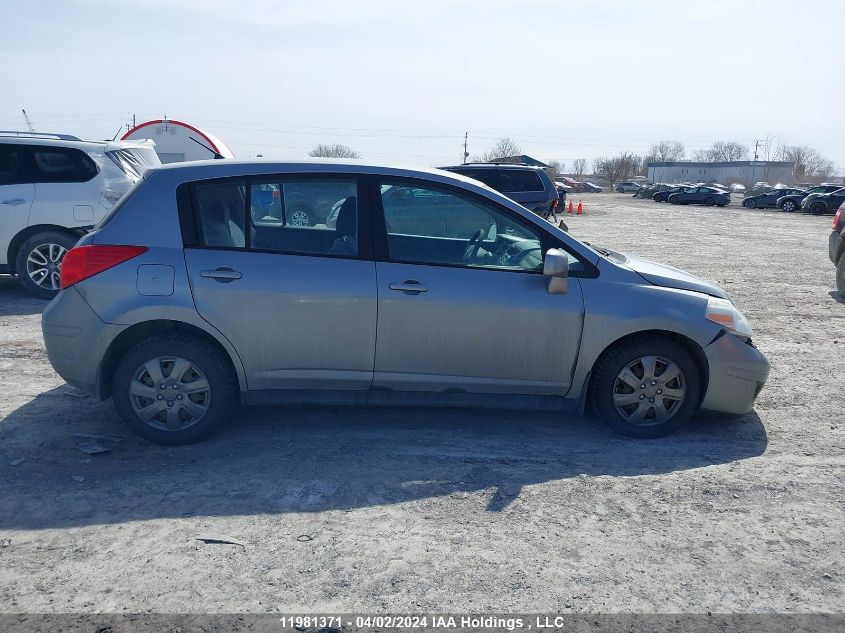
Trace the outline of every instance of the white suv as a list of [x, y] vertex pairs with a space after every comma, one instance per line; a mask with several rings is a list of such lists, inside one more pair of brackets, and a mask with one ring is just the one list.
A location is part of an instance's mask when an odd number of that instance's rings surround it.
[[84, 141], [68, 135], [0, 131], [0, 273], [16, 273], [23, 286], [33, 294], [45, 298], [51, 298], [59, 291], [59, 272], [63, 256], [86, 232], [91, 229], [140, 177], [146, 167], [160, 164], [152, 143], [147, 141]]

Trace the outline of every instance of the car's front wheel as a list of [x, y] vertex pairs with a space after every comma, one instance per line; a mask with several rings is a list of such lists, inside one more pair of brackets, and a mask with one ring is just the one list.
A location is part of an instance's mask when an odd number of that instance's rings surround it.
[[187, 334], [173, 333], [148, 338], [129, 350], [119, 362], [114, 374], [113, 399], [119, 413], [137, 434], [155, 443], [170, 445], [179, 445], [194, 442], [211, 434], [233, 411], [238, 401], [237, 380], [231, 365], [222, 350], [198, 337]]
[[795, 202], [791, 200], [787, 200], [781, 205], [781, 209], [784, 211], [789, 212], [793, 212], [796, 210], [796, 206], [797, 206]]
[[743, 206], [746, 208], [751, 209], [755, 209], [757, 206], [756, 201], [753, 199], [747, 199], [743, 201]]
[[300, 207], [295, 207], [287, 211], [287, 224], [291, 226], [304, 227], [309, 227], [314, 225], [312, 213], [310, 209], [301, 205]]
[[642, 336], [616, 345], [604, 353], [595, 366], [591, 387], [592, 402], [599, 415], [609, 426], [622, 435], [639, 438], [656, 438], [672, 433], [687, 422], [698, 406], [702, 385], [702, 378], [697, 364], [689, 351], [673, 340], [658, 336]]
[[827, 212], [827, 208], [825, 204], [821, 202], [818, 202], [813, 204], [810, 208], [810, 212], [815, 215], [819, 215], [823, 214]]
[[17, 275], [24, 288], [37, 297], [48, 299], [52, 298], [60, 291], [60, 278], [61, 266], [64, 256], [76, 243], [78, 239], [75, 235], [56, 231], [47, 231], [34, 235], [26, 240], [18, 250], [15, 263]]

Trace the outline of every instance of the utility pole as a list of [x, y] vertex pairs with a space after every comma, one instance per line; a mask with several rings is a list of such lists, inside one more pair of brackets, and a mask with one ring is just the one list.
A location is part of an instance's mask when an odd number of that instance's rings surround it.
[[465, 132], [465, 136], [463, 146], [463, 155], [462, 164], [466, 164], [466, 161], [469, 155], [467, 150], [468, 138], [468, 132]]
[[26, 123], [29, 132], [34, 133], [35, 131], [34, 127], [32, 123], [25, 110], [26, 109], [22, 109], [22, 113]]

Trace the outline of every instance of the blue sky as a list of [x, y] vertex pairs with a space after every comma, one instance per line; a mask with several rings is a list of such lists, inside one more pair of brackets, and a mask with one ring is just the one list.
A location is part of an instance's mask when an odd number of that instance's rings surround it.
[[23, 128], [20, 108], [26, 109], [38, 129], [71, 133], [90, 138], [109, 138], [135, 114], [139, 121], [167, 116], [202, 126], [226, 141], [238, 156], [301, 157], [317, 143], [342, 142], [372, 160], [430, 165], [458, 162], [465, 130], [469, 132], [469, 152], [482, 153], [500, 136], [512, 136], [525, 152], [541, 159], [573, 160], [629, 150], [642, 153], [656, 140], [684, 141], [688, 155], [721, 139], [753, 145], [755, 140], [814, 146], [845, 171], [845, 126], [841, 124], [845, 92], [845, 3], [830, 1], [576, 2], [548, 0], [354, 1], [186, 0], [67, 0], [60, 2], [32, 0], [4, 8], [0, 29], [0, 59], [4, 89], [0, 93], [0, 129]]

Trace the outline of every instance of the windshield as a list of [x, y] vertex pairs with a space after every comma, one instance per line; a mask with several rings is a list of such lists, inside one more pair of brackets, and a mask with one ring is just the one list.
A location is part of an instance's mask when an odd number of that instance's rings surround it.
[[140, 180], [145, 169], [157, 166], [161, 164], [158, 156], [152, 147], [127, 147], [124, 148], [106, 151], [106, 155], [116, 165], [120, 168], [122, 172], [134, 182]]

